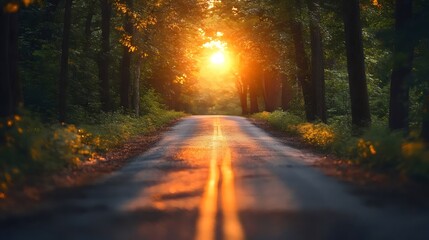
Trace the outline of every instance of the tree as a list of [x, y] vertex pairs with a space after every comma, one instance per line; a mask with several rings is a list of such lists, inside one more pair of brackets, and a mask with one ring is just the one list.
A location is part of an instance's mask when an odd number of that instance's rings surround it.
[[247, 101], [248, 87], [248, 85], [242, 80], [245, 80], [241, 77], [239, 77], [236, 81], [236, 87], [239, 97], [241, 106], [242, 114], [242, 115], [246, 115], [249, 113]]
[[101, 48], [99, 54], [98, 64], [99, 72], [100, 96], [101, 107], [102, 111], [107, 112], [111, 110], [110, 87], [109, 79], [110, 57], [110, 26], [112, 6], [110, 0], [100, 0], [101, 8]]
[[429, 142], [429, 91], [426, 91], [426, 94], [424, 98], [423, 117], [422, 125], [421, 136], [428, 144]]
[[123, 53], [121, 63], [120, 73], [121, 77], [120, 78], [120, 103], [121, 107], [125, 110], [130, 110], [130, 102], [131, 80], [131, 66], [132, 52], [133, 50], [129, 47], [132, 47], [133, 35], [134, 30], [133, 28], [133, 24], [131, 11], [133, 7], [133, 0], [125, 0], [127, 11], [126, 9], [124, 20], [124, 28], [125, 40], [123, 41], [128, 41], [128, 43], [123, 44]]
[[281, 83], [282, 81], [281, 106], [282, 110], [285, 111], [289, 110], [293, 92], [290, 80], [286, 74], [285, 73], [281, 73], [280, 75]]
[[71, 16], [72, 0], [66, 0], [65, 3], [64, 21], [63, 26], [63, 35], [61, 51], [60, 79], [59, 80], [59, 105], [58, 109], [59, 113], [59, 121], [64, 123], [67, 119], [67, 94], [68, 80], [68, 76], [69, 62], [68, 64], [69, 56], [70, 35], [71, 27]]
[[272, 112], [276, 110], [279, 106], [278, 105], [280, 99], [279, 99], [281, 92], [281, 84], [280, 80], [278, 76], [278, 70], [276, 69], [268, 69], [263, 72], [263, 82], [262, 86], [264, 95], [265, 109], [267, 111]]
[[[91, 28], [95, 12], [96, 1], [94, 0], [90, 0], [92, 1], [89, 1], [88, 11], [85, 17], [84, 30], [84, 36], [85, 38], [83, 43], [83, 47], [82, 47], [85, 52], [89, 51], [91, 36], [92, 32], [92, 28]], [[103, 24], [105, 20], [103, 17], [104, 1], [100, 0], [101, 5], [102, 17], [102, 32], [104, 32], [103, 29]], [[108, 21], [110, 22], [110, 18]]]
[[319, 0], [307, 0], [307, 5], [309, 10], [310, 20], [310, 34], [311, 56], [311, 73], [310, 78], [314, 88], [315, 108], [316, 118], [320, 119], [323, 122], [327, 122], [325, 95], [324, 60], [324, 54], [323, 49], [322, 36], [320, 28], [320, 4]]
[[362, 30], [360, 16], [359, 0], [343, 0], [343, 11], [346, 49], [347, 57], [347, 66], [349, 81], [349, 86], [351, 105], [352, 124], [358, 128], [369, 127], [371, 120], [368, 93], [366, 79], [364, 58], [362, 36]]
[[411, 74], [413, 62], [414, 48], [414, 40], [406, 33], [409, 29], [412, 18], [412, 12], [413, 0], [396, 0], [395, 5], [395, 39], [393, 55], [393, 59], [394, 63], [391, 76], [390, 96], [389, 113], [389, 125], [390, 129], [395, 130], [399, 129], [406, 130], [408, 129], [409, 94], [409, 83], [411, 80]]
[[309, 73], [309, 68], [307, 55], [305, 49], [303, 33], [303, 28], [302, 24], [299, 19], [301, 15], [302, 8], [300, 0], [295, 0], [295, 7], [290, 7], [289, 12], [291, 12], [289, 21], [290, 25], [290, 29], [293, 40], [295, 52], [295, 58], [294, 62], [296, 63], [296, 75], [298, 80], [301, 85], [302, 90], [304, 99], [305, 109], [305, 113], [307, 121], [314, 121], [316, 118], [315, 104], [314, 87], [310, 80]]
[[0, 5], [0, 49], [0, 72], [0, 117], [7, 117], [15, 114], [19, 106], [22, 105], [22, 98], [20, 82], [18, 75], [18, 6], [13, 3], [7, 3]]
[[250, 79], [249, 86], [249, 92], [250, 108], [250, 112], [251, 114], [259, 112], [258, 99], [258, 84], [259, 80], [258, 75], [257, 75]]

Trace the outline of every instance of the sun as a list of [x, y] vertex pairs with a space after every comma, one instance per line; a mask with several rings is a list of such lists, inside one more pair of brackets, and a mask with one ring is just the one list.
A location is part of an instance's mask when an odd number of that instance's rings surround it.
[[225, 60], [225, 57], [223, 53], [219, 51], [215, 53], [211, 56], [211, 58], [210, 59], [213, 64], [218, 64], [216, 65], [224, 64]]

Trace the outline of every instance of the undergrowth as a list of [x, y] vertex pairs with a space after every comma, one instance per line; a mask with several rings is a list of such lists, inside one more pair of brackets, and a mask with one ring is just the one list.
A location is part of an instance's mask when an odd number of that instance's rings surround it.
[[251, 116], [253, 118], [265, 121], [277, 129], [298, 137], [304, 142], [320, 150], [333, 153], [340, 157], [350, 159], [356, 163], [366, 168], [393, 173], [415, 179], [429, 181], [429, 150], [426, 144], [417, 137], [410, 133], [410, 137], [404, 138], [402, 132], [392, 132], [380, 121], [376, 120], [372, 127], [359, 136], [353, 136], [351, 126], [345, 123], [350, 122], [340, 117], [331, 120], [331, 124], [317, 123], [310, 123], [306, 122], [301, 118], [287, 112], [279, 111], [275, 111], [271, 113], [267, 112], [258, 113]]
[[31, 176], [54, 172], [67, 167], [76, 167], [87, 161], [92, 160], [96, 155], [106, 151], [135, 135], [153, 132], [175, 119], [182, 117], [184, 113], [164, 110], [158, 110], [140, 117], [134, 117], [116, 113], [104, 114], [96, 124], [72, 125], [59, 124], [49, 125], [42, 124], [41, 121], [27, 113], [16, 115], [12, 118], [0, 120], [0, 198], [4, 198], [10, 186], [14, 185]]

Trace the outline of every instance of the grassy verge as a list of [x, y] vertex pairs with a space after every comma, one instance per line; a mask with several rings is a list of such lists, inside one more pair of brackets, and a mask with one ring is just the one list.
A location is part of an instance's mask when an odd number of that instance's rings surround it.
[[412, 137], [404, 138], [401, 133], [389, 131], [386, 127], [381, 124], [373, 124], [374, 126], [367, 130], [359, 137], [352, 136], [351, 127], [347, 125], [345, 120], [340, 118], [332, 120], [331, 124], [317, 123], [307, 123], [301, 118], [290, 113], [281, 111], [276, 111], [271, 113], [265, 112], [255, 114], [250, 117], [265, 121], [275, 128], [297, 137], [307, 144], [312, 146], [322, 151], [332, 153], [340, 157], [350, 159], [355, 163], [369, 169], [380, 171], [384, 171], [409, 178], [428, 181], [429, 179], [429, 151], [428, 146], [417, 137]]
[[99, 154], [103, 153], [134, 136], [154, 132], [172, 121], [184, 116], [184, 113], [162, 110], [139, 117], [133, 117], [116, 113], [106, 114], [100, 117], [96, 124], [68, 125], [46, 125], [28, 114], [18, 115], [11, 119], [6, 119], [0, 122], [0, 198], [5, 198], [8, 191], [12, 186], [24, 181], [30, 176], [34, 177], [44, 174], [54, 173], [66, 168], [78, 167], [86, 162], [94, 160]]

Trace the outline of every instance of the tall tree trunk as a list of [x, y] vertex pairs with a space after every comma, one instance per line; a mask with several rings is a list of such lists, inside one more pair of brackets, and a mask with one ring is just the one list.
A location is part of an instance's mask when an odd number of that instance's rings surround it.
[[355, 127], [360, 128], [369, 127], [371, 120], [368, 95], [365, 71], [364, 56], [362, 38], [362, 30], [360, 18], [359, 0], [343, 0], [344, 15], [345, 40], [347, 56], [347, 65], [349, 80], [349, 84], [351, 104], [352, 123]]
[[395, 48], [393, 54], [394, 64], [391, 76], [390, 101], [389, 112], [389, 127], [393, 130], [401, 129], [408, 130], [409, 86], [408, 84], [411, 79], [411, 75], [414, 49], [414, 40], [407, 34], [410, 20], [412, 19], [412, 0], [396, 0], [395, 13]]
[[55, 34], [53, 30], [53, 27], [51, 23], [55, 21], [55, 14], [57, 10], [60, 3], [60, 0], [47, 0], [43, 1], [45, 6], [41, 24], [40, 27], [40, 38], [48, 42], [51, 41]]
[[242, 115], [246, 115], [249, 113], [248, 109], [247, 100], [248, 88], [247, 90], [248, 84], [245, 83], [243, 77], [241, 77], [241, 79], [236, 81], [236, 87], [240, 100], [241, 107], [242, 111]]
[[[130, 109], [130, 101], [131, 79], [131, 60], [132, 54], [128, 46], [123, 46], [123, 53], [120, 72], [121, 72], [120, 97], [120, 103], [124, 110], [127, 111]], [[133, 33], [133, 26], [131, 14], [127, 12], [124, 19], [124, 29], [126, 34], [132, 37]], [[133, 4], [133, 0], [126, 0], [128, 11], [132, 10]]]
[[292, 15], [291, 16], [290, 25], [295, 51], [295, 61], [297, 69], [297, 73], [296, 74], [299, 82], [302, 88], [303, 96], [304, 97], [305, 111], [307, 121], [314, 121], [316, 118], [314, 89], [312, 84], [309, 78], [308, 69], [309, 69], [308, 60], [305, 50], [303, 35], [303, 28], [302, 24], [299, 20], [299, 16], [301, 15], [301, 4], [300, 0], [295, 0], [296, 9], [291, 8]]
[[248, 85], [249, 96], [250, 104], [250, 109], [249, 113], [251, 114], [259, 112], [258, 99], [258, 90], [261, 86], [262, 80], [262, 71], [258, 62], [252, 60], [248, 60], [247, 63], [246, 69], [247, 70], [243, 71], [243, 76], [245, 76], [245, 81]]
[[421, 136], [425, 142], [429, 143], [429, 90], [427, 90], [425, 95], [423, 113], [422, 128], [421, 132]]
[[14, 105], [15, 105], [13, 97], [12, 84], [10, 74], [10, 69], [9, 65], [14, 63], [10, 62], [9, 54], [10, 36], [10, 22], [11, 14], [3, 11], [3, 9], [0, 9], [0, 63], [1, 61], [0, 68], [0, 117], [6, 117], [12, 115], [14, 112]]
[[278, 77], [277, 70], [276, 70], [270, 69], [272, 70], [268, 70], [264, 71], [263, 76], [263, 86], [265, 105], [265, 110], [269, 112], [272, 112], [276, 110], [279, 106], [278, 106], [280, 91], [280, 85], [281, 87]]
[[70, 42], [71, 20], [71, 16], [72, 0], [66, 0], [65, 3], [64, 21], [63, 26], [62, 52], [61, 55], [60, 76], [59, 83], [59, 121], [64, 123], [67, 119], [66, 112], [67, 114], [67, 97], [68, 75], [68, 70], [69, 48]]
[[311, 82], [313, 83], [314, 89], [316, 117], [317, 118], [326, 123], [327, 121], [326, 107], [325, 94], [325, 88], [324, 65], [324, 57], [322, 37], [320, 27], [320, 0], [307, 0], [307, 4], [310, 12], [310, 27], [311, 49]]
[[259, 80], [258, 76], [253, 76], [251, 80], [250, 78], [249, 89], [250, 108], [250, 114], [256, 113], [259, 112], [258, 99], [257, 100], [258, 94], [258, 86], [257, 81]]
[[138, 117], [140, 113], [140, 87], [141, 69], [141, 61], [138, 61], [136, 65], [135, 76], [134, 86], [133, 99], [133, 105], [136, 116]]
[[98, 65], [99, 71], [100, 95], [101, 107], [102, 111], [107, 112], [111, 110], [110, 86], [109, 81], [110, 54], [110, 28], [111, 14], [112, 8], [110, 0], [100, 0], [101, 8], [101, 28], [102, 32], [101, 41], [101, 49], [100, 49]]
[[[83, 48], [84, 52], [86, 52], [91, 49], [89, 49], [91, 37], [92, 30], [91, 28], [93, 19], [95, 12], [95, 0], [91, 0], [89, 3], [88, 10], [85, 20], [84, 36], [85, 36], [84, 44]], [[100, 0], [101, 4], [102, 12], [102, 33], [103, 31], [103, 0]], [[102, 40], [103, 42], [103, 38], [102, 36]]]
[[280, 77], [282, 86], [281, 99], [281, 107], [283, 111], [287, 111], [290, 107], [290, 103], [292, 99], [292, 87], [290, 83], [286, 74], [282, 73], [281, 72]]

